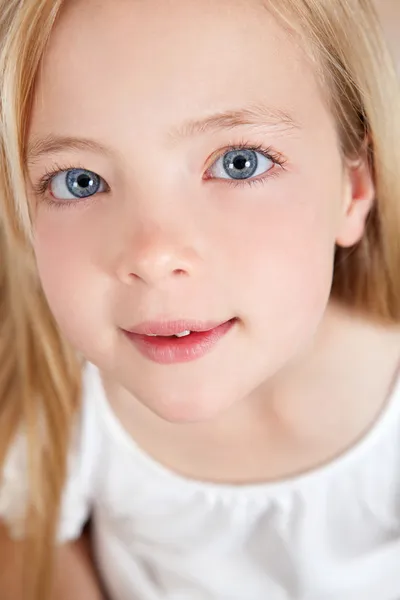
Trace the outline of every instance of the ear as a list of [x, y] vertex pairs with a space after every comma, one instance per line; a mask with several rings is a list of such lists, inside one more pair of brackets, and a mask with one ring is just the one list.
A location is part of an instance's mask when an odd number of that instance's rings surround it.
[[375, 188], [373, 174], [368, 154], [368, 150], [366, 147], [361, 156], [355, 160], [350, 161], [346, 161], [345, 186], [344, 194], [343, 211], [336, 242], [340, 247], [350, 247], [356, 244], [363, 236], [367, 219], [373, 205], [375, 198]]

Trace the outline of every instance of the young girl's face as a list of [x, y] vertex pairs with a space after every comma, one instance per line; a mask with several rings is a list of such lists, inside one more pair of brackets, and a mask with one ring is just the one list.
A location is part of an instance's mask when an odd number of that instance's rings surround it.
[[[198, 0], [72, 0], [67, 4], [54, 32], [39, 76], [29, 133], [29, 174], [37, 207], [35, 219], [35, 250], [42, 283], [52, 310], [65, 336], [89, 359], [156, 413], [171, 421], [210, 419], [259, 387], [295, 357], [311, 341], [323, 318], [330, 292], [335, 243], [352, 244], [359, 238], [367, 209], [368, 183], [365, 170], [344, 170], [335, 125], [306, 56], [259, 1]], [[207, 329], [228, 323], [210, 333], [169, 340], [127, 335], [126, 331], [166, 334], [184, 329]]]

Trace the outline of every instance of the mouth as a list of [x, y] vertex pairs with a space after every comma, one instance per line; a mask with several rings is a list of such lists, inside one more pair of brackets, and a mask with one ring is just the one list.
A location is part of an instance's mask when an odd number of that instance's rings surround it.
[[170, 322], [147, 322], [128, 330], [122, 330], [126, 337], [132, 342], [142, 355], [153, 362], [161, 364], [169, 364], [192, 361], [200, 358], [211, 351], [218, 343], [236, 324], [238, 319], [234, 318], [224, 322], [204, 322], [183, 320]]

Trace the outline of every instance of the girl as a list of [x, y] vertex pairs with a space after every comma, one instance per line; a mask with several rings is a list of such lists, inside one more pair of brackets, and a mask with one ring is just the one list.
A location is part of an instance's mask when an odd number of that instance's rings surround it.
[[400, 377], [400, 257], [399, 98], [396, 80], [370, 0], [203, 0], [146, 0], [2, 0], [0, 8], [1, 184], [1, 460], [4, 464], [0, 503], [3, 525], [1, 598], [101, 598], [101, 590], [82, 545], [84, 524], [91, 520], [90, 539], [104, 592], [111, 600], [286, 600], [396, 600], [400, 590]]

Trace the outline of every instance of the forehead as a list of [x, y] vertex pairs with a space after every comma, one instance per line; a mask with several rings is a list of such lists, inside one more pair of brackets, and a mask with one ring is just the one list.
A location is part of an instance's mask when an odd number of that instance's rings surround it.
[[40, 71], [34, 105], [31, 133], [78, 135], [84, 130], [85, 136], [116, 136], [126, 134], [127, 128], [133, 134], [150, 136], [155, 132], [196, 116], [251, 104], [265, 104], [294, 115], [303, 124], [312, 123], [318, 127], [327, 115], [316, 78], [306, 55], [268, 11], [262, 0], [95, 0], [68, 0], [55, 28]]

